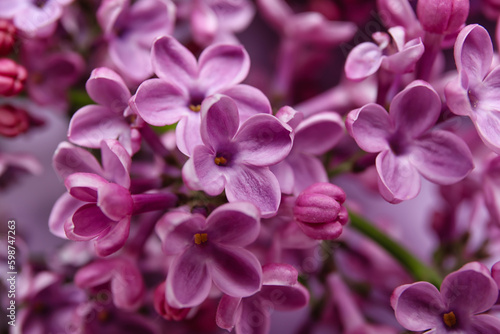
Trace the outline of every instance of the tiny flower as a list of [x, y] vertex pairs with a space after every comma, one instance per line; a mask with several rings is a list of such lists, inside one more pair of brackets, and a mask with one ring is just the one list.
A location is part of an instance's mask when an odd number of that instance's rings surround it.
[[293, 210], [295, 218], [299, 226], [305, 234], [311, 238], [325, 240], [338, 238], [342, 232], [342, 226], [348, 222], [348, 213], [345, 207], [342, 206], [346, 198], [344, 191], [338, 186], [328, 183], [315, 183], [304, 190], [297, 198]]
[[256, 205], [261, 211], [264, 217], [272, 216], [277, 210], [280, 202], [281, 193], [278, 181], [268, 166], [278, 163], [286, 157], [292, 146], [292, 129], [272, 115], [262, 114], [255, 115], [246, 120], [238, 129], [239, 119], [237, 106], [228, 96], [216, 95], [205, 100], [202, 105], [202, 116], [201, 133], [203, 144], [195, 147], [192, 156], [183, 167], [183, 178], [188, 186], [200, 189], [212, 196], [218, 195], [225, 189], [228, 201], [248, 201]]
[[346, 122], [346, 127], [361, 149], [371, 153], [381, 152], [376, 157], [376, 166], [379, 177], [379, 189], [382, 196], [391, 203], [396, 203], [416, 197], [420, 190], [420, 174], [431, 181], [440, 184], [451, 184], [459, 181], [468, 175], [473, 168], [472, 155], [468, 147], [464, 141], [453, 133], [442, 130], [431, 129], [438, 119], [441, 109], [441, 101], [438, 95], [430, 85], [423, 81], [415, 81], [394, 97], [391, 104], [389, 114], [382, 106], [372, 103], [349, 113]]
[[253, 294], [261, 288], [262, 274], [261, 266], [255, 255], [243, 248], [256, 240], [260, 230], [260, 217], [258, 209], [250, 203], [238, 202], [225, 204], [215, 209], [207, 219], [199, 214], [191, 214], [183, 212], [172, 212], [168, 213], [160, 219], [156, 226], [156, 231], [162, 242], [163, 251], [168, 255], [173, 255], [174, 259], [169, 268], [166, 283], [166, 301], [172, 308], [187, 308], [199, 305], [205, 300], [209, 293], [213, 283], [224, 293], [234, 297], [245, 297]]
[[451, 34], [460, 29], [467, 19], [469, 12], [469, 0], [419, 0], [417, 4], [417, 16], [425, 31], [437, 34]]
[[12, 60], [7, 58], [2, 58], [0, 61], [0, 96], [13, 96], [19, 94], [23, 90], [25, 82], [27, 78], [27, 72], [25, 68]]
[[9, 21], [4, 19], [0, 19], [0, 56], [4, 56], [9, 54], [12, 50], [15, 42], [16, 33], [16, 29], [14, 25]]
[[441, 285], [440, 291], [434, 286], [427, 282], [419, 282], [411, 284], [403, 285], [395, 289], [391, 298], [391, 304], [395, 312], [396, 318], [401, 325], [410, 331], [423, 331], [430, 330], [434, 334], [459, 333], [486, 333], [491, 334], [500, 333], [500, 320], [492, 315], [482, 314], [490, 309], [497, 301], [499, 290], [488, 269], [483, 265], [477, 262], [467, 264], [460, 269], [446, 276]]
[[270, 320], [272, 311], [291, 311], [300, 309], [308, 305], [309, 299], [309, 292], [297, 281], [298, 277], [298, 272], [293, 266], [286, 264], [269, 264], [262, 267], [263, 277], [262, 289], [254, 295], [244, 298], [233, 297], [228, 295], [223, 296], [218, 306], [216, 320], [219, 327], [226, 329], [230, 332], [234, 327], [237, 334], [254, 333], [267, 334], [270, 330]]

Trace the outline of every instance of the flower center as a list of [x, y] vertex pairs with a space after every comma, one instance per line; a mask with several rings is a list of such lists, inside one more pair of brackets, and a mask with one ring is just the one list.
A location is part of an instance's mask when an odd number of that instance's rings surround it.
[[228, 162], [228, 160], [222, 156], [218, 156], [214, 158], [214, 162], [219, 166], [226, 166]]
[[38, 8], [43, 8], [48, 1], [49, 0], [35, 0], [34, 2], [35, 6], [40, 7]]
[[443, 320], [446, 325], [451, 328], [452, 327], [456, 325], [457, 321], [456, 317], [453, 311], [446, 313], [443, 315]]
[[193, 111], [194, 112], [199, 112], [201, 110], [201, 106], [200, 104], [194, 105], [195, 104], [190, 104], [189, 107], [189, 109]]
[[206, 243], [208, 241], [208, 237], [207, 233], [196, 233], [194, 236], [194, 240], [195, 244], [200, 245]]
[[477, 108], [479, 101], [479, 100], [472, 91], [473, 90], [468, 90], [468, 97], [471, 105], [473, 109]]

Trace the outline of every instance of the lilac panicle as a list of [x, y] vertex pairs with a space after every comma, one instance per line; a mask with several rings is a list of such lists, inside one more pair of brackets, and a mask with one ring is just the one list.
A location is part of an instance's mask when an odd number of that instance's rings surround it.
[[269, 333], [270, 327], [270, 319], [272, 311], [293, 311], [307, 306], [309, 299], [309, 292], [297, 281], [298, 277], [298, 272], [294, 267], [288, 264], [268, 264], [262, 267], [263, 280], [262, 288], [259, 292], [252, 296], [244, 298], [224, 295], [220, 301], [217, 311], [216, 320], [219, 327], [226, 329], [230, 331], [234, 328], [237, 334], [255, 333], [261, 334], [265, 334]]
[[486, 333], [491, 334], [500, 333], [500, 320], [492, 315], [482, 314], [490, 309], [497, 300], [499, 290], [489, 271], [484, 265], [477, 262], [470, 262], [457, 271], [453, 272], [446, 277], [441, 285], [440, 291], [434, 286], [426, 281], [403, 285], [395, 289], [391, 298], [391, 304], [395, 312], [396, 318], [400, 324], [408, 330], [417, 331], [423, 331], [430, 330], [434, 334], [459, 333]]
[[128, 119], [135, 116], [127, 105], [131, 95], [123, 79], [115, 72], [109, 68], [101, 67], [93, 70], [86, 84], [86, 89], [89, 96], [99, 105], [88, 105], [78, 110], [73, 116], [70, 122], [68, 132], [68, 138], [72, 143], [86, 147], [93, 148], [99, 148], [102, 140], [109, 139], [116, 139], [127, 149], [128, 153], [132, 155], [139, 150], [141, 141], [141, 136], [139, 132]]
[[468, 147], [464, 141], [453, 133], [447, 131], [432, 129], [438, 118], [441, 110], [441, 101], [438, 95], [430, 85], [423, 81], [414, 81], [393, 98], [388, 114], [382, 106], [375, 104], [369, 104], [359, 109], [350, 112], [346, 120], [346, 127], [361, 149], [371, 153], [378, 153], [376, 160], [376, 166], [379, 178], [379, 189], [382, 196], [391, 203], [396, 203], [416, 197], [420, 189], [420, 174], [431, 181], [440, 184], [451, 184], [459, 181], [468, 175], [473, 168], [472, 155]]
[[262, 270], [258, 259], [249, 251], [243, 248], [256, 240], [260, 230], [260, 216], [259, 211], [254, 205], [244, 202], [222, 204], [206, 218], [199, 214], [191, 214], [183, 212], [169, 212], [159, 220], [156, 226], [156, 231], [161, 240], [164, 253], [175, 256], [169, 268], [166, 283], [166, 301], [173, 308], [187, 308], [199, 305], [206, 299], [212, 286], [212, 282], [224, 293], [234, 297], [245, 297], [251, 295], [260, 290], [262, 282]]
[[194, 147], [202, 143], [200, 132], [200, 106], [205, 98], [216, 93], [227, 95], [234, 99], [237, 103], [241, 122], [253, 115], [259, 113], [271, 114], [271, 108], [266, 96], [257, 89], [250, 86], [238, 84], [248, 75], [250, 63], [249, 56], [242, 46], [219, 44], [213, 45], [205, 49], [201, 54], [198, 61], [189, 50], [172, 37], [166, 36], [155, 41], [152, 51], [152, 62], [155, 73], [159, 78], [147, 80], [140, 85], [131, 105], [146, 122], [153, 125], [160, 126], [179, 122], [176, 128], [177, 145], [180, 151], [186, 155], [191, 156]]
[[488, 32], [481, 25], [473, 24], [462, 29], [456, 40], [454, 52], [458, 74], [457, 78], [449, 83], [445, 89], [447, 103], [452, 112], [456, 114], [470, 117], [480, 137], [487, 146], [498, 154], [500, 149], [500, 104], [497, 97], [500, 91], [498, 87], [498, 81], [500, 77], [500, 66], [492, 67], [493, 57], [493, 46]]
[[214, 95], [203, 102], [202, 107], [201, 135], [204, 145], [195, 146], [192, 156], [183, 167], [183, 178], [187, 186], [196, 189], [200, 189], [212, 196], [219, 195], [224, 189], [229, 202], [238, 201], [249, 201], [258, 207], [264, 217], [269, 217], [277, 211], [280, 202], [281, 194], [278, 181], [268, 166], [281, 162], [288, 154], [292, 146], [292, 129], [274, 116], [266, 114], [253, 115], [240, 125], [237, 106], [231, 98], [223, 95]]

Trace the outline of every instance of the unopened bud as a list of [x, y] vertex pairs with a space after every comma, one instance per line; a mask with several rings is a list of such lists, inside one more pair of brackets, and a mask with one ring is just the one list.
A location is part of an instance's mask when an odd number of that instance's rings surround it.
[[185, 319], [191, 309], [192, 308], [185, 308], [179, 309], [172, 307], [167, 303], [165, 294], [166, 284], [167, 283], [163, 282], [155, 289], [154, 296], [154, 307], [157, 313], [167, 320], [181, 321]]
[[469, 0], [419, 0], [417, 4], [417, 15], [419, 20], [425, 31], [442, 35], [451, 34], [457, 31], [465, 22], [469, 13]]
[[12, 50], [15, 42], [16, 29], [14, 25], [8, 20], [0, 19], [0, 56], [4, 56], [9, 54]]
[[0, 60], [0, 96], [12, 96], [16, 95], [20, 93], [24, 87], [24, 84], [27, 78], [27, 72], [25, 68], [14, 61], [5, 57]]

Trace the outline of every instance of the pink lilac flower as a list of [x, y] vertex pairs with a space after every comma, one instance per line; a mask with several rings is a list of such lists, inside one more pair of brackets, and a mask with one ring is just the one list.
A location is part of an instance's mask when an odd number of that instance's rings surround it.
[[223, 43], [238, 42], [233, 34], [243, 31], [251, 22], [255, 13], [255, 9], [251, 1], [247, 0], [181, 0], [177, 2], [177, 16], [183, 19], [189, 20], [191, 31], [194, 41], [200, 45], [205, 46], [215, 43], [225, 42]]
[[133, 122], [133, 117], [137, 117], [131, 110], [128, 105], [128, 101], [131, 95], [123, 79], [115, 72], [108, 68], [102, 67], [93, 70], [86, 84], [86, 89], [89, 96], [99, 105], [88, 105], [78, 110], [73, 116], [70, 122], [68, 132], [68, 138], [72, 143], [86, 147], [93, 148], [99, 148], [103, 139], [116, 139], [127, 149], [128, 153], [132, 155], [139, 150], [141, 142], [141, 136], [139, 132], [131, 123], [137, 123], [138, 119]]
[[207, 297], [213, 284], [224, 293], [234, 297], [245, 297], [251, 295], [260, 290], [262, 282], [262, 271], [260, 263], [252, 253], [244, 248], [253, 242], [257, 238], [260, 228], [260, 216], [259, 211], [253, 204], [242, 202], [223, 204], [216, 209], [206, 218], [199, 214], [191, 214], [184, 212], [169, 212], [157, 222], [156, 231], [162, 242], [162, 248], [165, 254], [175, 256], [169, 268], [166, 283], [166, 300], [171, 307], [180, 308], [199, 306]]
[[[276, 117], [294, 128], [294, 139], [293, 146], [288, 156], [281, 162], [270, 167], [271, 171], [275, 174], [280, 183], [282, 193], [297, 195], [306, 188], [314, 183], [321, 182], [328, 182], [328, 178], [327, 173], [323, 164], [317, 157], [332, 149], [343, 137], [345, 133], [343, 122], [339, 114], [332, 112], [321, 112], [301, 121], [295, 116], [285, 114], [296, 113], [291, 107], [284, 107], [279, 110]], [[292, 121], [287, 120], [292, 117]]]
[[500, 153], [500, 109], [497, 99], [498, 93], [498, 80], [500, 76], [500, 66], [492, 68], [493, 54], [493, 46], [489, 34], [482, 26], [475, 24], [466, 26], [458, 35], [454, 52], [458, 73], [458, 77], [446, 86], [445, 91], [447, 103], [453, 113], [464, 116], [468, 116], [474, 124], [479, 135], [485, 144], [496, 153]]
[[409, 40], [420, 37], [423, 37], [424, 32], [420, 23], [414, 11], [410, 2], [406, 0], [377, 0], [377, 6], [380, 17], [384, 24], [388, 28], [401, 26], [405, 29], [406, 35]]
[[431, 128], [436, 122], [440, 114], [441, 106], [441, 101], [438, 95], [430, 85], [423, 81], [414, 81], [393, 98], [388, 114], [382, 106], [375, 104], [369, 104], [359, 109], [350, 112], [346, 121], [347, 129], [361, 149], [371, 153], [381, 152], [376, 157], [376, 166], [379, 178], [378, 182], [381, 195], [389, 202], [396, 203], [416, 197], [419, 192], [421, 183], [419, 174], [433, 182], [440, 184], [451, 184], [459, 181], [468, 175], [473, 168], [472, 156], [470, 150], [461, 138], [450, 132]]
[[236, 104], [231, 98], [221, 95], [216, 95], [205, 100], [202, 105], [201, 136], [204, 144], [195, 147], [192, 156], [185, 164], [183, 170], [183, 178], [188, 187], [204, 190], [208, 194], [212, 196], [219, 195], [224, 189], [229, 202], [238, 201], [248, 201], [254, 204], [260, 209], [263, 216], [268, 217], [276, 213], [279, 205], [281, 194], [278, 181], [268, 166], [278, 163], [288, 155], [292, 146], [292, 129], [272, 115], [262, 114], [255, 115], [249, 118], [238, 128], [240, 121]]
[[272, 312], [277, 311], [291, 311], [300, 309], [308, 305], [309, 299], [309, 292], [297, 281], [298, 277], [298, 272], [294, 267], [288, 264], [270, 264], [263, 266], [262, 271], [263, 278], [261, 291], [251, 296], [243, 298], [226, 295], [223, 296], [218, 306], [216, 320], [219, 327], [226, 329], [230, 331], [234, 328], [236, 334], [258, 333], [263, 334], [269, 333], [270, 327], [270, 320]]
[[438, 334], [454, 333], [489, 334], [500, 333], [500, 320], [494, 316], [483, 313], [489, 310], [497, 301], [499, 290], [489, 271], [482, 263], [472, 262], [467, 264], [457, 271], [453, 272], [446, 277], [441, 285], [440, 291], [434, 286], [427, 282], [419, 282], [403, 285], [395, 289], [391, 298], [391, 303], [398, 321], [406, 329], [414, 331], [423, 331], [430, 330], [429, 333]]
[[270, 104], [265, 95], [254, 87], [239, 84], [248, 74], [250, 63], [249, 56], [242, 46], [218, 44], [208, 47], [201, 53], [198, 62], [189, 50], [172, 37], [167, 36], [159, 39], [155, 42], [152, 51], [152, 61], [154, 70], [159, 78], [147, 80], [139, 86], [131, 105], [146, 122], [153, 125], [161, 126], [178, 122], [176, 129], [177, 146], [181, 152], [188, 156], [192, 154], [194, 147], [202, 143], [200, 133], [200, 105], [205, 98], [216, 93], [228, 95], [237, 103], [241, 122], [253, 115], [259, 113], [271, 113]]
[[153, 74], [150, 57], [151, 47], [156, 38], [172, 33], [175, 19], [175, 7], [170, 0], [143, 0], [137, 1], [132, 4], [130, 0], [103, 0], [97, 12], [97, 19], [103, 31], [104, 37], [108, 44], [109, 57], [122, 76], [133, 83], [139, 83]]
[[413, 71], [417, 62], [424, 52], [424, 46], [420, 37], [410, 40], [406, 40], [406, 33], [403, 27], [397, 26], [388, 29], [389, 34], [381, 32], [373, 33], [372, 38], [378, 43], [365, 42], [358, 45], [350, 52], [346, 60], [345, 67], [346, 78], [353, 80], [361, 80], [375, 73], [381, 68], [387, 71], [398, 74], [408, 73]]

